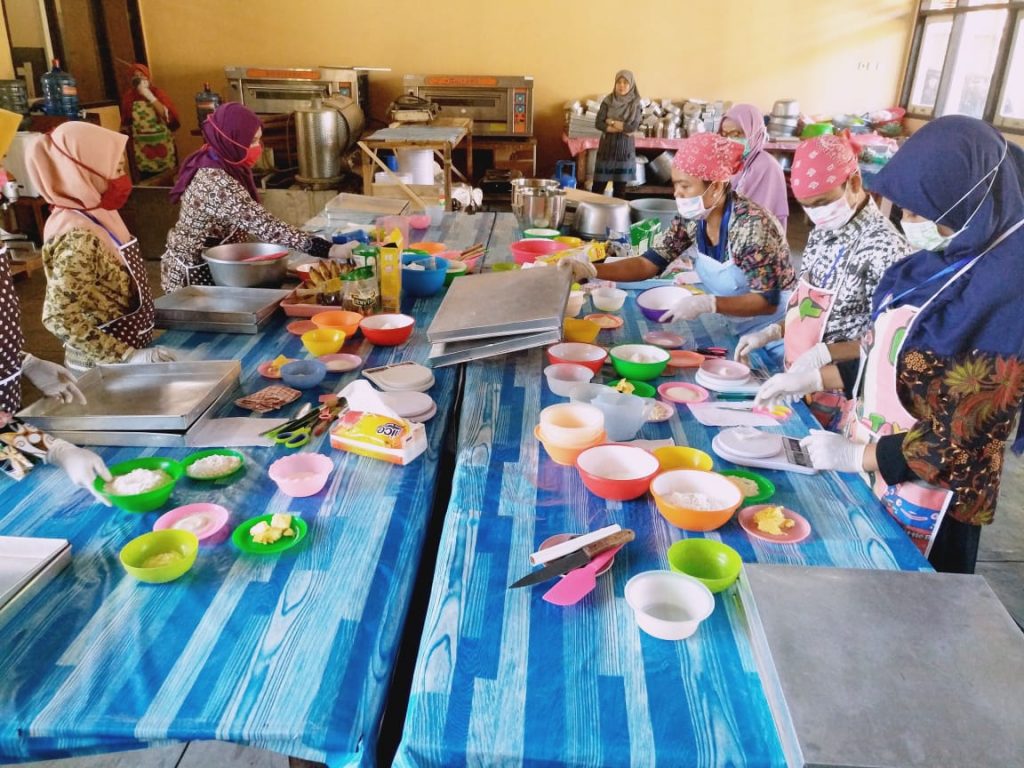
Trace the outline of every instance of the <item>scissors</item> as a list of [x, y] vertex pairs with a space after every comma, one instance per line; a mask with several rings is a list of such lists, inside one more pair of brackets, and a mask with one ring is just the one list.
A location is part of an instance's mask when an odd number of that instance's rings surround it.
[[319, 409], [307, 414], [265, 434], [266, 437], [270, 438], [276, 443], [289, 448], [301, 447], [310, 441], [314, 424], [320, 417]]

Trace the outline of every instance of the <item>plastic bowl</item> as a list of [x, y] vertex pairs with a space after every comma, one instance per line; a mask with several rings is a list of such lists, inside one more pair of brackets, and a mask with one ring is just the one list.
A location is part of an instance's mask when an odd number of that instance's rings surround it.
[[523, 240], [510, 244], [509, 248], [516, 263], [521, 264], [532, 263], [538, 258], [548, 256], [568, 249], [569, 245], [552, 240], [540, 239]]
[[426, 297], [433, 296], [443, 287], [449, 264], [448, 260], [438, 256], [431, 257], [413, 253], [404, 253], [402, 257], [402, 265], [408, 265], [417, 262], [425, 262], [424, 267], [433, 259], [434, 269], [415, 270], [407, 269], [402, 269], [402, 290], [408, 295], [414, 297]]
[[[651, 491], [659, 511], [668, 522], [677, 527], [689, 531], [710, 531], [719, 528], [728, 522], [742, 501], [742, 495], [738, 487], [723, 476], [714, 472], [684, 469], [665, 472], [657, 476], [651, 484]], [[701, 493], [723, 505], [713, 510], [698, 510], [680, 506], [670, 501], [668, 497], [675, 493]]]
[[309, 353], [317, 357], [324, 355], [337, 353], [343, 345], [347, 336], [344, 331], [334, 328], [318, 328], [304, 333], [300, 337], [304, 346]]
[[[627, 379], [627, 382], [633, 386], [633, 392], [631, 394], [644, 398], [652, 398], [656, 396], [657, 390], [651, 385], [641, 381]], [[621, 378], [608, 381], [606, 385], [615, 389], [621, 380]]]
[[567, 363], [574, 363], [582, 365], [592, 370], [595, 374], [599, 373], [601, 368], [608, 356], [607, 351], [596, 345], [586, 343], [568, 342], [554, 345], [547, 349], [547, 356], [550, 364]]
[[163, 485], [143, 493], [128, 495], [109, 494], [105, 489], [106, 482], [97, 476], [92, 487], [115, 506], [125, 511], [136, 513], [142, 513], [154, 510], [166, 503], [173, 491], [176, 483], [182, 475], [184, 470], [180, 462], [172, 459], [160, 457], [147, 457], [122, 462], [109, 467], [111, 474], [115, 476], [124, 475], [136, 469], [161, 470], [167, 473], [171, 479]]
[[742, 559], [736, 550], [721, 542], [702, 538], [690, 538], [675, 542], [666, 552], [671, 570], [697, 579], [703, 583], [711, 593], [717, 593], [726, 589], [736, 581], [742, 568]]
[[754, 505], [766, 503], [775, 494], [776, 489], [773, 483], [767, 478], [759, 474], [745, 470], [734, 469], [720, 471], [723, 476], [747, 479], [756, 484], [758, 488], [758, 493], [750, 496], [744, 496], [742, 506]]
[[[191, 479], [204, 482], [221, 479], [232, 476], [242, 470], [245, 465], [245, 459], [244, 455], [237, 451], [225, 448], [213, 448], [199, 451], [191, 454], [184, 459], [181, 463], [185, 475]], [[232, 470], [221, 475], [210, 477], [194, 477], [189, 474], [189, 468], [197, 461], [215, 455], [230, 456], [239, 459], [240, 462], [236, 469]]]
[[502, 272], [520, 270], [520, 265], [510, 262], [499, 262], [492, 265], [491, 270], [494, 272]]
[[407, 247], [411, 250], [422, 251], [430, 255], [437, 255], [447, 250], [447, 248], [443, 243], [437, 242], [424, 241], [412, 243]]
[[702, 582], [689, 576], [671, 571], [647, 571], [634, 576], [626, 583], [624, 594], [627, 603], [633, 610], [635, 619], [641, 630], [656, 638], [667, 640], [682, 640], [694, 634], [702, 621], [712, 614], [715, 606], [714, 598], [710, 591]]
[[[195, 534], [184, 530], [170, 529], [149, 532], [131, 540], [120, 550], [119, 559], [122, 565], [129, 574], [140, 581], [156, 584], [170, 582], [184, 575], [194, 564], [198, 551], [199, 542]], [[170, 555], [173, 559], [164, 564], [146, 566], [147, 561], [161, 555]]]
[[355, 336], [363, 316], [356, 312], [344, 310], [331, 310], [318, 313], [311, 317], [312, 322], [319, 328], [334, 329], [343, 331], [348, 339]]
[[658, 460], [662, 472], [683, 469], [703, 471], [710, 471], [713, 467], [713, 461], [711, 456], [704, 452], [688, 446], [663, 446], [652, 451]]
[[450, 264], [446, 273], [444, 284], [447, 286], [451, 284], [455, 278], [465, 275], [468, 271], [467, 265], [459, 261], [450, 261]]
[[592, 443], [604, 429], [604, 413], [595, 406], [579, 403], [564, 403], [547, 407], [539, 413], [540, 431], [543, 439], [561, 446], [572, 447]]
[[159, 517], [152, 527], [154, 531], [174, 529], [187, 531], [194, 534], [201, 544], [210, 545], [219, 543], [225, 539], [230, 531], [230, 512], [221, 505], [204, 502], [199, 502], [181, 506], [170, 510]]
[[596, 339], [601, 329], [598, 324], [588, 320], [578, 319], [570, 317], [566, 317], [563, 321], [563, 334], [566, 341], [587, 344], [592, 344]]
[[549, 228], [532, 228], [524, 230], [524, 238], [529, 239], [547, 239], [552, 240], [560, 236], [560, 230]]
[[318, 493], [325, 485], [334, 465], [330, 457], [317, 453], [297, 453], [279, 459], [271, 464], [268, 470], [268, 474], [282, 492], [293, 497], [307, 497]]
[[431, 224], [431, 217], [426, 214], [421, 214], [417, 215], [409, 216], [409, 224], [411, 229], [426, 230]]
[[576, 460], [576, 466], [585, 486], [594, 494], [604, 499], [623, 501], [638, 498], [646, 493], [659, 468], [658, 460], [649, 452], [635, 446], [609, 444], [597, 446], [583, 451]]
[[[657, 378], [665, 369], [670, 358], [669, 351], [652, 345], [632, 344], [615, 346], [609, 352], [613, 366], [619, 376], [640, 381], [647, 381]], [[652, 362], [640, 362], [630, 359], [633, 355], [642, 355]]]
[[555, 463], [565, 466], [574, 466], [577, 458], [583, 451], [595, 446], [605, 444], [607, 437], [603, 430], [592, 440], [585, 444], [574, 446], [564, 446], [544, 438], [541, 432], [541, 427], [539, 423], [535, 428], [534, 433], [535, 438], [541, 442], [546, 452]]
[[545, 367], [544, 372], [549, 389], [555, 394], [562, 397], [568, 397], [577, 384], [590, 382], [594, 375], [594, 371], [586, 366], [574, 363], [559, 363]]
[[394, 313], [386, 313], [366, 317], [360, 322], [360, 327], [365, 337], [374, 344], [380, 346], [395, 346], [403, 343], [411, 337], [415, 324], [415, 320], [412, 316]]
[[555, 241], [563, 244], [570, 248], [576, 248], [582, 246], [584, 241], [580, 237], [560, 235], [554, 238]]
[[285, 385], [299, 389], [306, 389], [318, 386], [326, 376], [327, 370], [325, 365], [318, 360], [298, 360], [285, 365], [280, 368], [282, 380]]
[[662, 286], [650, 289], [639, 294], [636, 301], [644, 317], [654, 322], [659, 322], [662, 315], [682, 298], [693, 294], [688, 290], [678, 286]]
[[567, 299], [564, 314], [565, 318], [574, 318], [579, 314], [583, 307], [586, 300], [586, 294], [582, 291], [571, 291]]
[[735, 361], [720, 359], [707, 359], [701, 364], [700, 369], [704, 374], [714, 379], [731, 382], [743, 382], [750, 378], [750, 368], [745, 364]]
[[595, 308], [601, 311], [608, 312], [612, 312], [620, 310], [624, 305], [627, 294], [625, 290], [615, 288], [601, 287], [591, 292], [591, 299]]

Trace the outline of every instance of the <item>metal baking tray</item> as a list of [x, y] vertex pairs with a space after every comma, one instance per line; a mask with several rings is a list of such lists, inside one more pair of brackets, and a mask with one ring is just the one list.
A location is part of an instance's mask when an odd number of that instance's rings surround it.
[[272, 314], [268, 315], [255, 324], [247, 323], [230, 323], [195, 321], [174, 321], [165, 324], [157, 323], [159, 327], [184, 331], [204, 332], [234, 334], [255, 334], [262, 330], [269, 322]]
[[270, 316], [290, 291], [277, 289], [210, 286], [189, 286], [157, 298], [154, 302], [156, 310], [156, 326], [164, 328], [186, 328], [184, 324], [209, 323], [255, 325]]
[[185, 431], [227, 390], [235, 386], [240, 376], [240, 362], [233, 361], [219, 361], [156, 363], [140, 365], [104, 365], [91, 369], [82, 375], [77, 382], [87, 401], [86, 405], [60, 403], [49, 399], [39, 400], [17, 414], [45, 431]]

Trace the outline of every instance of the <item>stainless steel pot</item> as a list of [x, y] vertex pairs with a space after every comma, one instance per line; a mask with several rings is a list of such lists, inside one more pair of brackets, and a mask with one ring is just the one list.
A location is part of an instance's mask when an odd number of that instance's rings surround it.
[[541, 189], [558, 190], [560, 187], [559, 181], [552, 179], [524, 178], [518, 178], [511, 181], [512, 194], [511, 203], [514, 211], [516, 206], [522, 204], [520, 197], [523, 190], [528, 189]]
[[671, 181], [672, 160], [674, 155], [671, 151], [665, 151], [649, 161], [648, 165], [647, 174], [652, 182], [659, 184], [665, 184]]
[[513, 186], [513, 202], [512, 209], [517, 219], [520, 229], [541, 228], [559, 229], [565, 213], [566, 203], [566, 191], [558, 187], [556, 181], [553, 188], [530, 186], [520, 188], [517, 195], [515, 186]]
[[575, 229], [579, 235], [591, 238], [602, 238], [608, 235], [609, 231], [624, 233], [629, 231], [631, 223], [628, 202], [580, 202], [577, 207], [575, 218]]
[[671, 224], [673, 219], [677, 214], [675, 199], [653, 198], [643, 198], [630, 201], [630, 214], [632, 222], [637, 222], [645, 219], [656, 218], [661, 222], [661, 232], [666, 231]]
[[[206, 249], [202, 254], [209, 267], [215, 284], [220, 286], [237, 287], [279, 287], [286, 277], [288, 247], [267, 243], [235, 243], [221, 245]], [[244, 262], [245, 259], [270, 254], [281, 254], [274, 258], [263, 261]]]

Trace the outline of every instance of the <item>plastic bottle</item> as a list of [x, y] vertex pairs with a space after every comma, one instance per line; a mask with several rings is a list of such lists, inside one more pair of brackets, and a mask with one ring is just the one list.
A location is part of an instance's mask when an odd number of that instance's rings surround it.
[[221, 103], [221, 98], [219, 94], [211, 90], [209, 82], [204, 82], [202, 91], [195, 94], [195, 101], [198, 125], [202, 126], [206, 117], [214, 111]]
[[76, 79], [69, 73], [61, 70], [59, 60], [55, 58], [52, 62], [52, 69], [40, 77], [44, 98], [44, 110], [46, 114], [74, 118], [79, 118], [79, 103]]

